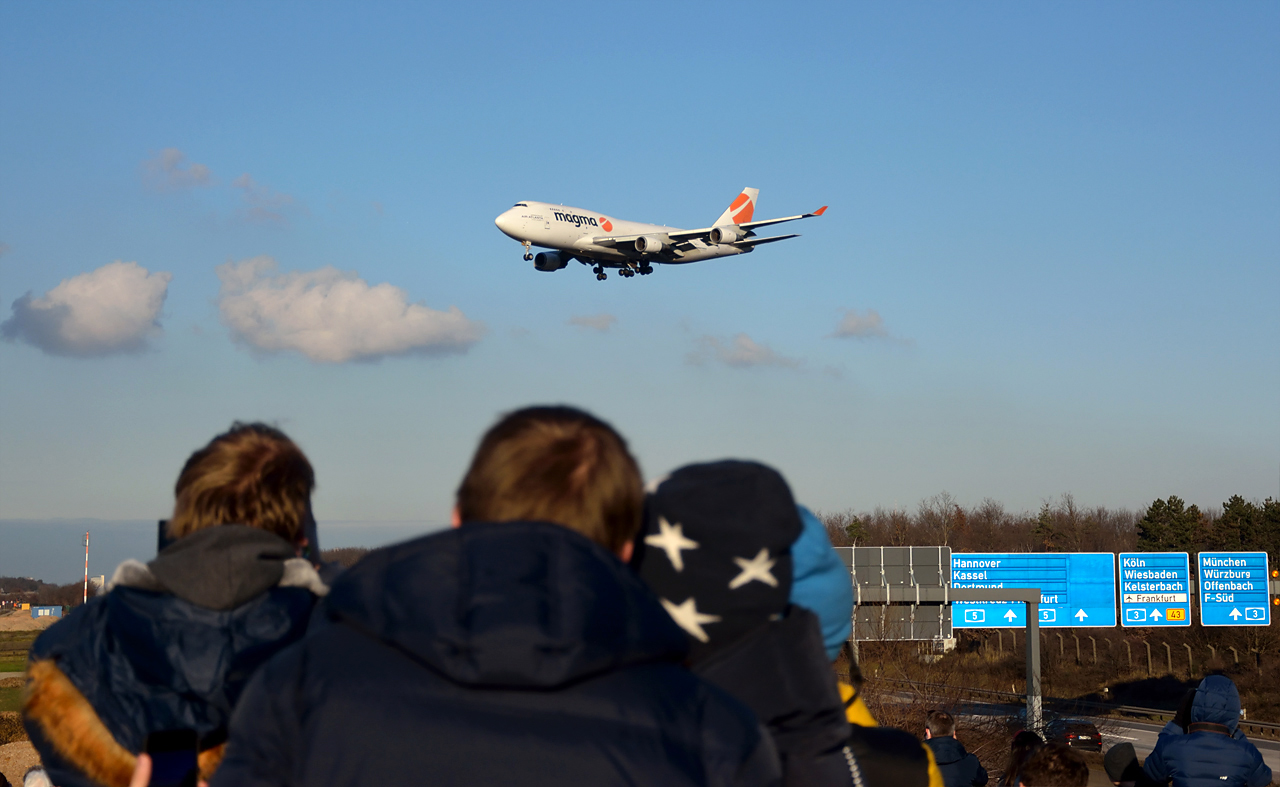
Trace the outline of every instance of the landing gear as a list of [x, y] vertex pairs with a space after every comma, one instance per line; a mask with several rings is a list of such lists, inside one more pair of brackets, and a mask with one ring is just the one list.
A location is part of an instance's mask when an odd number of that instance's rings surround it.
[[651, 265], [645, 264], [640, 267], [638, 271], [641, 275], [648, 275], [652, 273], [653, 269]]
[[530, 250], [531, 245], [531, 241], [525, 241], [521, 243], [525, 247], [525, 252], [522, 258], [526, 261], [533, 261], [533, 255]]
[[603, 281], [607, 279], [607, 275], [604, 271], [603, 266], [597, 265], [592, 269], [595, 274], [598, 281]]

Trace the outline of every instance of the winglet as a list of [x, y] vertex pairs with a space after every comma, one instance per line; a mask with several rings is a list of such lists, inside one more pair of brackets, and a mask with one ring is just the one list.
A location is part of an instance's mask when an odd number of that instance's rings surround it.
[[821, 216], [826, 211], [828, 206], [825, 205], [820, 208], [811, 214], [813, 216]]

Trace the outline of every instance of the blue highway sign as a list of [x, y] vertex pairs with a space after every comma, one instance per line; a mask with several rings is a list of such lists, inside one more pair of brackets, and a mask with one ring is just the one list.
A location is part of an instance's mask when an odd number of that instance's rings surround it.
[[1190, 626], [1190, 586], [1189, 555], [1185, 553], [1120, 553], [1121, 621], [1124, 627]]
[[1268, 593], [1269, 568], [1267, 554], [1263, 552], [1200, 552], [1198, 556], [1201, 624], [1205, 626], [1269, 626], [1271, 621]]
[[[953, 553], [951, 557], [951, 585], [956, 588], [1038, 588], [1042, 591], [1038, 625], [1044, 627], [1112, 627], [1117, 626], [1115, 570], [1115, 555], [1111, 553]], [[1025, 626], [1025, 605], [1017, 602], [953, 602], [952, 628], [1000, 628]]]

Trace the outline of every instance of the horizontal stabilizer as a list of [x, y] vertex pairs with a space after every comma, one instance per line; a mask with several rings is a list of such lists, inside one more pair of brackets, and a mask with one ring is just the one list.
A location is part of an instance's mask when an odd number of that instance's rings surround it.
[[757, 245], [768, 243], [799, 237], [799, 234], [790, 234], [786, 235], [766, 237], [762, 238], [751, 238], [736, 242], [731, 245], [738, 247], [753, 247]]

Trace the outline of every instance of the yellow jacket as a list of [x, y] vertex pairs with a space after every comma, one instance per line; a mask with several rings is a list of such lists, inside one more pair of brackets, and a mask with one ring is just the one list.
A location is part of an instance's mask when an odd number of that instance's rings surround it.
[[[850, 684], [843, 682], [839, 682], [838, 687], [846, 708], [846, 715], [850, 723], [862, 727], [879, 727], [878, 723], [872, 715], [860, 695], [856, 693]], [[928, 787], [944, 787], [942, 776], [931, 749], [922, 742], [920, 745], [927, 757], [928, 763]]]

